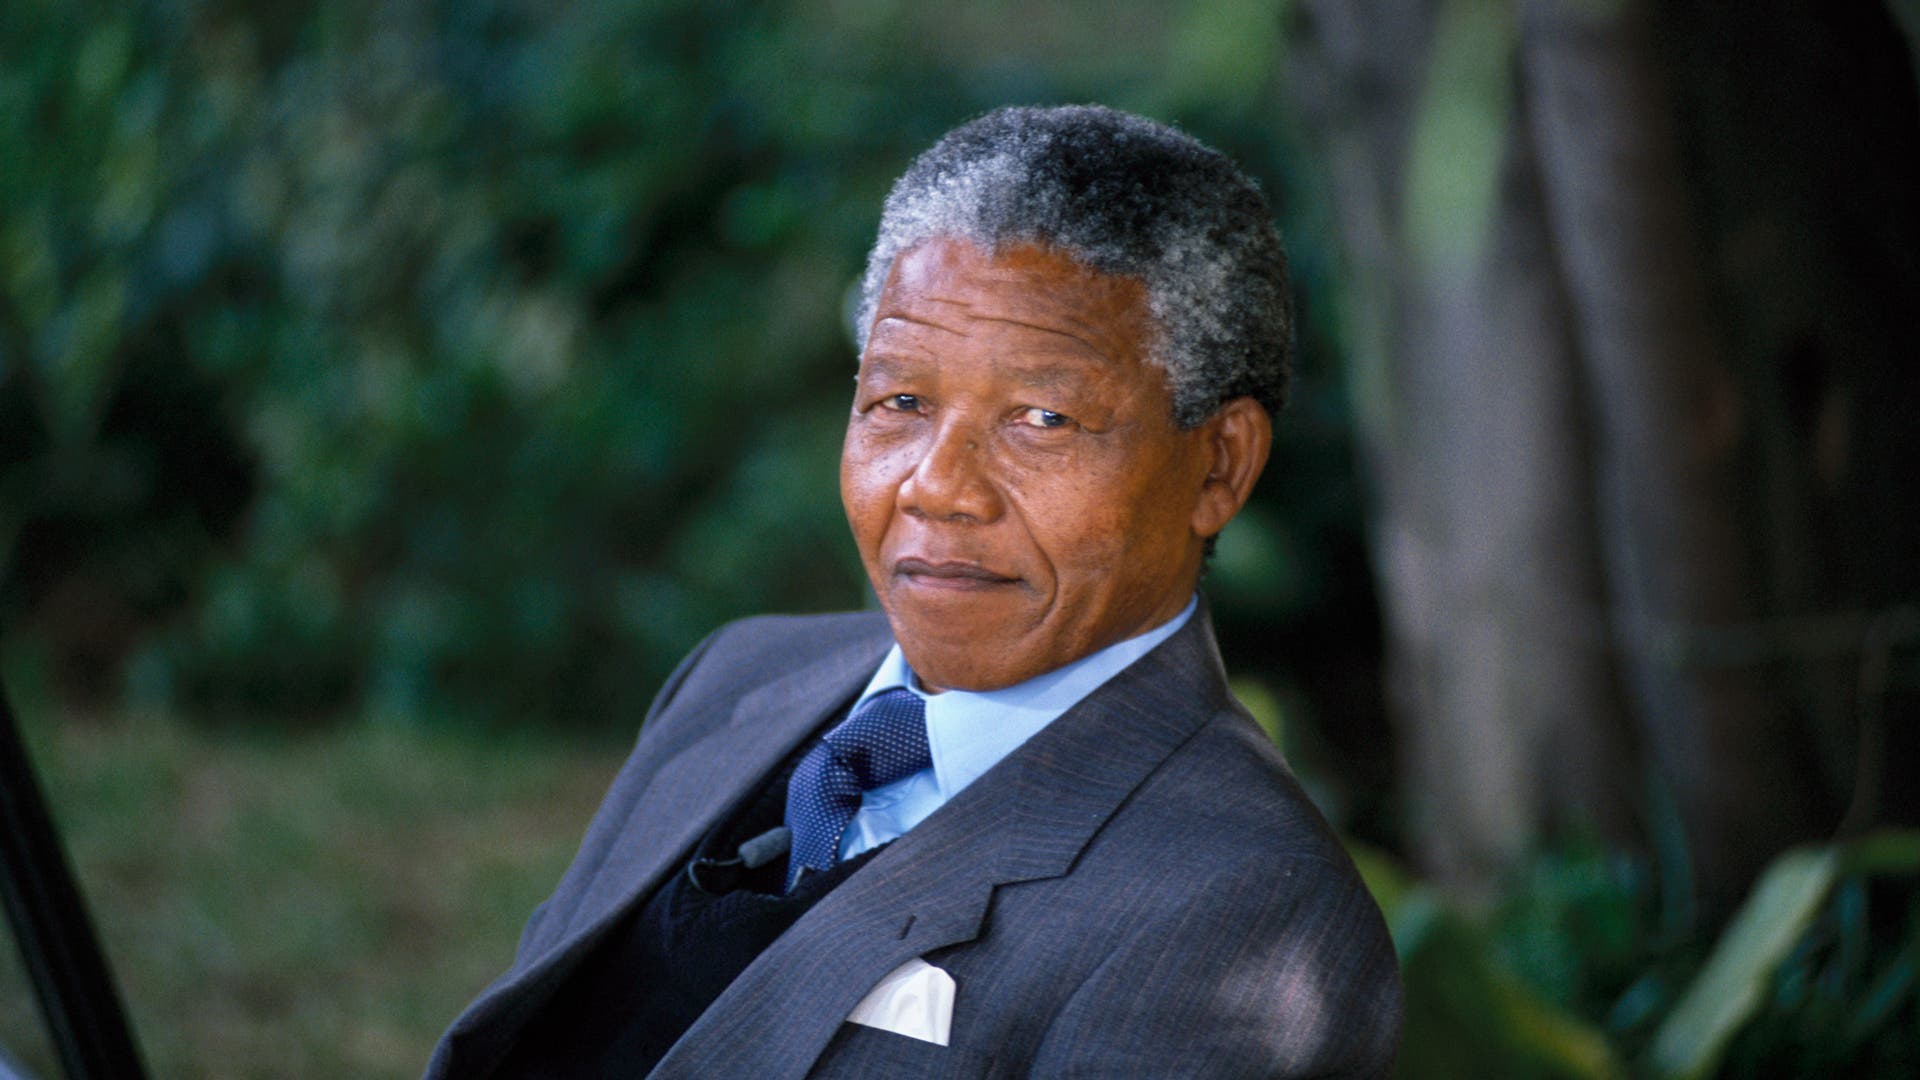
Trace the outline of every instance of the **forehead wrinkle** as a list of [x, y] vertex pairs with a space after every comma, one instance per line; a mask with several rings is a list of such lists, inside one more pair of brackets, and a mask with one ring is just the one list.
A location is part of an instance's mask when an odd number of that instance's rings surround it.
[[[1081, 389], [1088, 383], [1085, 365], [1089, 361], [1085, 350], [1073, 350], [1051, 358], [1028, 361], [1018, 358], [1003, 358], [994, 365], [1025, 388], [1056, 391]], [[876, 336], [875, 342], [863, 359], [863, 374], [892, 378], [906, 378], [930, 367], [937, 371], [942, 365], [938, 351], [910, 341], [902, 349], [895, 343], [881, 343]]]
[[[1103, 368], [1118, 368], [1118, 363], [1081, 342], [1081, 347], [1068, 349], [1027, 350], [996, 358], [993, 366], [1025, 386], [1040, 389], [1065, 389], [1082, 387], [1087, 381], [1087, 366], [1097, 364]], [[864, 359], [865, 368], [875, 374], [901, 378], [927, 366], [938, 369], [944, 366], [940, 350], [910, 337], [883, 342], [877, 332]]]
[[1108, 366], [1118, 366], [1120, 358], [1109, 354], [1107, 350], [1095, 343], [1091, 324], [1075, 320], [1071, 330], [1037, 324], [1016, 318], [1000, 316], [975, 316], [980, 320], [1015, 326], [1065, 339], [1079, 346], [1071, 352], [1091, 354]]
[[1022, 385], [1030, 388], [1048, 390], [1067, 390], [1081, 388], [1086, 382], [1084, 372], [1069, 364], [1050, 362], [1029, 365], [1013, 361], [1006, 365], [1014, 376]]
[[[924, 291], [918, 298], [928, 303], [961, 309], [972, 320], [1014, 326], [1033, 331], [1067, 338], [1114, 364], [1120, 360], [1096, 342], [1117, 337], [1124, 339], [1130, 336], [1130, 329], [1113, 327], [1101, 321], [1087, 318], [1071, 303], [1039, 303], [1043, 310], [1037, 317], [1053, 320], [1054, 325], [1029, 320], [1016, 314], [1000, 314], [980, 311], [977, 304], [967, 297], [951, 297]], [[1031, 271], [993, 263], [972, 272], [975, 277], [984, 279], [990, 284], [984, 291], [1000, 297], [1019, 297], [1036, 289]], [[1119, 279], [1107, 284], [1124, 288], [1134, 288], [1134, 283]], [[1128, 315], [1137, 314], [1141, 301], [1136, 299], [1126, 305], [1133, 310]], [[1044, 297], [1046, 288], [1039, 287]]]
[[[1055, 347], [1042, 350], [1028, 347], [1023, 350], [1096, 359], [1104, 366], [1116, 368], [1122, 366], [1122, 358], [1111, 354], [1086, 336], [1073, 330], [1047, 326], [1012, 317], [978, 314], [969, 310], [970, 320], [1012, 326], [1071, 342], [1071, 347]], [[970, 331], [919, 315], [887, 311], [876, 320], [872, 337], [878, 339], [887, 323], [900, 323], [933, 329], [960, 337], [971, 337]], [[885, 342], [887, 347], [895, 347], [903, 340], [917, 351], [938, 352], [932, 348], [916, 340], [917, 335], [895, 333], [887, 336], [898, 340]], [[962, 301], [941, 300], [943, 304], [971, 309], [972, 305]], [[1090, 328], [1091, 324], [1075, 320], [1074, 329]]]

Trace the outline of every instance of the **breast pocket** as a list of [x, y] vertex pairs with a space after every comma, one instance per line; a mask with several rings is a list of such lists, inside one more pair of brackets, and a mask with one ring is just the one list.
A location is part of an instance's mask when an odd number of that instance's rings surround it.
[[998, 1067], [989, 1055], [962, 1047], [944, 1046], [860, 1024], [843, 1023], [807, 1076], [815, 1078], [925, 1078], [932, 1080], [975, 1080], [1011, 1076], [1012, 1072]]

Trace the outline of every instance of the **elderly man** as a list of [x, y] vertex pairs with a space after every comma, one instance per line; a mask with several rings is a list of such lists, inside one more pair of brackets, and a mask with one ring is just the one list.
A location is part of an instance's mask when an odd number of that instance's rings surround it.
[[1289, 335], [1284, 259], [1262, 196], [1225, 158], [1173, 129], [1108, 109], [1004, 109], [956, 129], [915, 162], [890, 194], [864, 282], [859, 372], [842, 455], [841, 497], [882, 613], [752, 619], [715, 632], [669, 678], [561, 885], [528, 923], [513, 967], [454, 1023], [429, 1066], [429, 1075], [730, 1077], [1091, 1076], [1378, 1076], [1388, 1072], [1401, 1021], [1397, 971], [1379, 914], [1334, 838], [1228, 689], [1197, 587], [1209, 542], [1245, 503], [1269, 452], [1270, 413], [1282, 399]]

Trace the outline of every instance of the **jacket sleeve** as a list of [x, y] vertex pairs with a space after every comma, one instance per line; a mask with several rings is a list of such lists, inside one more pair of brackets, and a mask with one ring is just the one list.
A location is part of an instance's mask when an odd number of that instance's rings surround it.
[[1223, 870], [1173, 910], [1115, 948], [1067, 1000], [1044, 1036], [1030, 1074], [1048, 1077], [1386, 1077], [1391, 1069], [1400, 1033], [1402, 1006], [1397, 963], [1377, 909], [1351, 870], [1310, 857], [1294, 856]]

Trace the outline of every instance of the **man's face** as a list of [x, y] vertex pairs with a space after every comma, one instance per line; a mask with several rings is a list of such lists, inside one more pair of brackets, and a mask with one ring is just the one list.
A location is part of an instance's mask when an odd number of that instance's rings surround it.
[[1165, 374], [1145, 360], [1152, 333], [1143, 286], [1136, 280], [1099, 275], [1057, 252], [1025, 245], [992, 256], [964, 241], [936, 237], [899, 256], [878, 299], [843, 448], [841, 494], [863, 562], [908, 662], [929, 689], [993, 689], [1015, 684], [1150, 629], [1178, 613], [1191, 595], [1202, 554], [1197, 507], [1214, 458], [1209, 424], [1186, 432], [1175, 426]]

